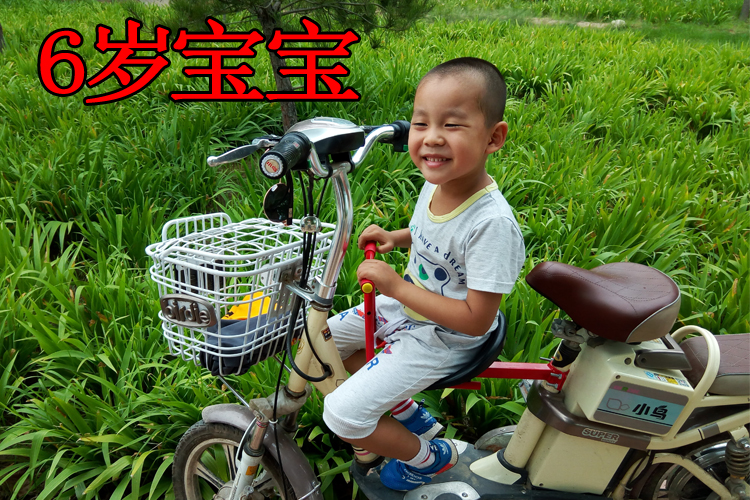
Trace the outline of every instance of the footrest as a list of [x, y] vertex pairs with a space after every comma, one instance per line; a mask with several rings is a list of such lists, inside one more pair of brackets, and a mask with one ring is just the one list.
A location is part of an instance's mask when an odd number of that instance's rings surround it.
[[[522, 484], [505, 485], [485, 479], [473, 473], [469, 468], [472, 463], [493, 453], [492, 451], [478, 450], [471, 444], [457, 440], [453, 440], [459, 452], [459, 461], [453, 468], [437, 476], [429, 483], [409, 492], [391, 490], [381, 483], [379, 473], [383, 466], [379, 466], [362, 473], [354, 464], [350, 469], [353, 478], [368, 500], [538, 500], [580, 500], [582, 495], [535, 488], [529, 490]], [[591, 500], [604, 499], [604, 497], [593, 495], [586, 495]]]

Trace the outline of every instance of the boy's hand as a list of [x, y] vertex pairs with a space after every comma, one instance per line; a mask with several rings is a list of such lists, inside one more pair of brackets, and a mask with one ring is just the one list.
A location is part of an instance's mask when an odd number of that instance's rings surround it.
[[366, 228], [361, 234], [358, 239], [358, 248], [363, 250], [365, 248], [365, 244], [369, 241], [374, 241], [379, 244], [377, 247], [377, 252], [381, 254], [390, 252], [394, 247], [396, 243], [395, 239], [391, 233], [378, 226], [373, 224]]
[[370, 259], [362, 262], [357, 269], [357, 276], [359, 280], [365, 279], [369, 279], [382, 294], [393, 298], [400, 284], [406, 283], [401, 276], [397, 273], [386, 263], [380, 260]]

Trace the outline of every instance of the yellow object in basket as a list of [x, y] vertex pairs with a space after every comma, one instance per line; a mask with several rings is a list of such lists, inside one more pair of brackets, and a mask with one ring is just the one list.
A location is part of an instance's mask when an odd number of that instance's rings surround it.
[[226, 315], [221, 319], [243, 320], [248, 318], [248, 310], [251, 318], [259, 316], [262, 314], [267, 314], [271, 303], [271, 299], [270, 297], [260, 300], [255, 300], [263, 297], [263, 292], [257, 292], [250, 296], [248, 295], [243, 297], [243, 303], [232, 307]]

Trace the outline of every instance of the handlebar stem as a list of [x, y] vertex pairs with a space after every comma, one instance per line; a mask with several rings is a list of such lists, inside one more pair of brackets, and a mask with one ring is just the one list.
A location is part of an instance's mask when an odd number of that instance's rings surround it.
[[316, 278], [315, 301], [321, 304], [330, 305], [335, 293], [337, 279], [343, 263], [345, 253], [351, 237], [353, 224], [353, 211], [351, 191], [347, 176], [347, 172], [350, 167], [350, 162], [340, 162], [332, 165], [333, 170], [332, 179], [337, 211], [337, 224], [332, 238], [332, 242], [328, 257], [321, 276]]

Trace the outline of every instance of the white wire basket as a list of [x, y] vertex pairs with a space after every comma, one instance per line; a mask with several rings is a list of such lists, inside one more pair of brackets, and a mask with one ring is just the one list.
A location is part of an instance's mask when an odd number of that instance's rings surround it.
[[[291, 316], [293, 294], [284, 285], [299, 277], [303, 262], [302, 245], [304, 236], [296, 219], [291, 227], [261, 219], [250, 219], [234, 224], [224, 212], [178, 219], [168, 222], [163, 229], [161, 242], [147, 246], [146, 251], [153, 261], [149, 274], [158, 285], [161, 307], [159, 315], [171, 353], [208, 369], [215, 375], [242, 374], [250, 367], [283, 350]], [[316, 235], [315, 248], [310, 261], [310, 282], [322, 273], [335, 225], [322, 224], [321, 232]], [[299, 334], [303, 324], [303, 310], [295, 320], [295, 335]]]

